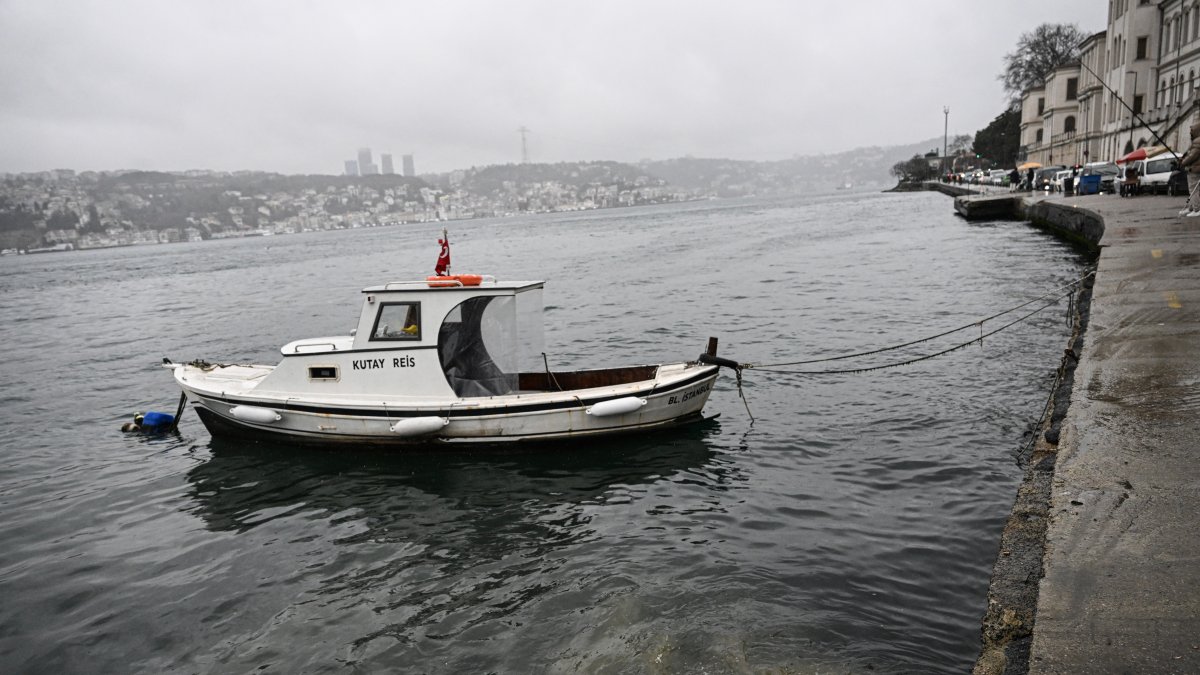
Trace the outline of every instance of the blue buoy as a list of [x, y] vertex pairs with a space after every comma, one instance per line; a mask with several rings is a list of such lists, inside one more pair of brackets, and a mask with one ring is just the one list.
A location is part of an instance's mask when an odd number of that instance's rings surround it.
[[144, 414], [139, 424], [144, 430], [155, 430], [168, 428], [174, 424], [175, 418], [173, 415], [165, 413], [151, 411]]
[[122, 431], [129, 432], [154, 433], [169, 431], [174, 427], [176, 417], [170, 414], [151, 411], [146, 413], [135, 413], [133, 421], [122, 425]]

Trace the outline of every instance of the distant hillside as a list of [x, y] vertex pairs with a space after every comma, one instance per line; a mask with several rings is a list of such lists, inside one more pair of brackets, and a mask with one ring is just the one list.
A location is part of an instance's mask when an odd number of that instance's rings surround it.
[[199, 172], [173, 173], [150, 171], [130, 171], [100, 175], [96, 181], [97, 188], [102, 191], [118, 190], [123, 191], [137, 191], [152, 187], [170, 187], [183, 190], [232, 190], [244, 192], [292, 192], [306, 190], [324, 191], [330, 188], [341, 189], [351, 185], [361, 185], [377, 190], [395, 189], [407, 185], [413, 193], [428, 185], [423, 179], [396, 175], [348, 176], [326, 175], [289, 175], [261, 172]]
[[536, 184], [555, 183], [581, 192], [590, 186], [601, 185], [666, 187], [700, 196], [730, 197], [747, 195], [792, 194], [799, 192], [831, 190], [848, 182], [856, 186], [887, 188], [896, 182], [889, 172], [896, 163], [941, 147], [942, 139], [931, 139], [908, 145], [860, 148], [836, 154], [800, 156], [785, 160], [761, 161], [693, 157], [644, 161], [634, 164], [614, 162], [563, 162], [552, 164], [510, 164], [481, 167], [423, 176], [430, 184], [444, 190], [458, 190], [479, 196], [494, 196]]
[[710, 190], [719, 196], [786, 193], [811, 190], [824, 191], [849, 182], [857, 186], [889, 186], [895, 182], [888, 172], [895, 163], [941, 147], [941, 139], [931, 139], [910, 145], [860, 148], [836, 154], [795, 157], [791, 159], [765, 162], [740, 160], [688, 158], [644, 162], [638, 165], [676, 187], [697, 191]]
[[607, 186], [662, 185], [663, 181], [651, 175], [642, 168], [634, 165], [610, 161], [593, 161], [589, 162], [564, 162], [552, 164], [509, 164], [477, 167], [424, 177], [433, 185], [445, 190], [455, 189], [481, 196], [495, 195], [507, 192], [516, 187], [552, 182], [582, 190], [590, 186], [602, 185]]

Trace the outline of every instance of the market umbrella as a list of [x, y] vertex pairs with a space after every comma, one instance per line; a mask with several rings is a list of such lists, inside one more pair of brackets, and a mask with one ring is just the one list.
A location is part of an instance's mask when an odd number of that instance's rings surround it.
[[1042, 168], [1043, 164], [1034, 161], [1030, 161], [1022, 164], [1016, 167], [1018, 170], [1022, 171], [1030, 169]]
[[1147, 155], [1145, 148], [1139, 148], [1116, 160], [1118, 164], [1145, 159]]
[[1162, 153], [1165, 149], [1163, 146], [1149, 146], [1136, 149], [1123, 157], [1117, 160], [1116, 163], [1123, 163], [1145, 159], [1151, 156]]

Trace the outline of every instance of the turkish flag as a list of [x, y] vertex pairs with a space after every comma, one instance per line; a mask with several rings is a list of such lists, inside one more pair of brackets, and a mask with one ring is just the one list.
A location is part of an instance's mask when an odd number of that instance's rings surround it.
[[438, 240], [441, 248], [435, 267], [435, 274], [439, 276], [447, 276], [450, 266], [450, 253], [448, 237], [447, 238]]

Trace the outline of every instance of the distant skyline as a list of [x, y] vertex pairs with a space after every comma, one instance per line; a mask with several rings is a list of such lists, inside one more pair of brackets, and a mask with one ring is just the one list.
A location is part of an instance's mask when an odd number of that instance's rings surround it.
[[1093, 0], [964, 3], [960, 0], [866, 1], [818, 6], [785, 1], [637, 3], [619, 0], [596, 6], [548, 1], [401, 3], [366, 0], [351, 3], [206, 1], [202, 2], [0, 0], [0, 173], [58, 169], [259, 170], [287, 173], [338, 174], [356, 148], [400, 149], [419, 158], [424, 172], [521, 161], [523, 126], [531, 162], [662, 159], [685, 156], [762, 160], [840, 152], [863, 146], [908, 144], [943, 134], [943, 106], [949, 106], [949, 134], [974, 134], [1003, 110], [1005, 98], [997, 76], [1021, 34], [1044, 22], [1075, 23], [1089, 35], [1105, 26], [1107, 5]]

